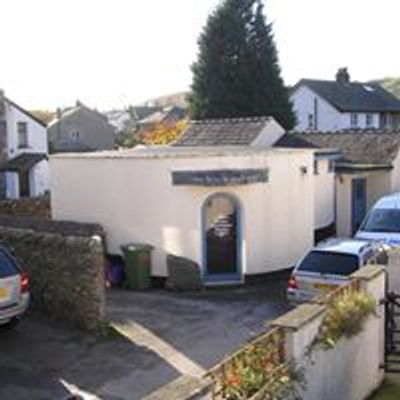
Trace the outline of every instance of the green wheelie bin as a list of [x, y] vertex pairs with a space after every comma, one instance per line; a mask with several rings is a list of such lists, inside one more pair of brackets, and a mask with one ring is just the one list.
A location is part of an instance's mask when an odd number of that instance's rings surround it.
[[121, 246], [124, 257], [125, 282], [127, 288], [135, 290], [148, 290], [151, 286], [151, 253], [154, 248], [150, 245], [139, 243], [132, 243]]

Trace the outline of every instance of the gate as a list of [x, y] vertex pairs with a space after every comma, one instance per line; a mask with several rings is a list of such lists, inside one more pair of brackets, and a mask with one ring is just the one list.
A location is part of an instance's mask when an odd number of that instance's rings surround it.
[[400, 373], [400, 295], [393, 292], [389, 292], [386, 294], [385, 305], [385, 363], [384, 367], [386, 372], [395, 373]]

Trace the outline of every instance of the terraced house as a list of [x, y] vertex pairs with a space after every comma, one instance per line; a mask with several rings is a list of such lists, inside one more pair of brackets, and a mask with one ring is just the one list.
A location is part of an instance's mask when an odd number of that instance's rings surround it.
[[292, 88], [291, 99], [297, 119], [296, 131], [316, 131], [323, 132], [350, 129], [396, 129], [400, 127], [400, 100], [394, 96], [378, 84], [351, 81], [347, 69], [343, 68], [338, 71], [335, 81], [308, 79], [302, 79]]
[[0, 92], [0, 198], [36, 197], [43, 194], [49, 190], [49, 176], [48, 149], [46, 127], [42, 122], [26, 110], [5, 96], [3, 91]]

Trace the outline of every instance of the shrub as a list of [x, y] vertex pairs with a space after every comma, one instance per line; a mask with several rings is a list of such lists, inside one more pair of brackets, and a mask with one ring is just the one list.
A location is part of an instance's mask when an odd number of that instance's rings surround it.
[[335, 299], [328, 305], [326, 314], [320, 327], [316, 342], [325, 349], [329, 349], [334, 347], [342, 337], [350, 338], [360, 333], [363, 328], [363, 324], [369, 315], [373, 314], [376, 308], [376, 303], [373, 297], [363, 291], [346, 293], [342, 296]]

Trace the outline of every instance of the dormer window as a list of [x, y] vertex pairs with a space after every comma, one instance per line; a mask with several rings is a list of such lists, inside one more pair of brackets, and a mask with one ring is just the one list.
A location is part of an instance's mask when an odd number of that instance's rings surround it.
[[28, 146], [28, 130], [27, 123], [25, 122], [19, 122], [17, 123], [18, 143], [18, 148], [27, 148]]
[[350, 118], [350, 122], [351, 128], [358, 128], [359, 123], [358, 118], [358, 114], [356, 113], [351, 113]]

